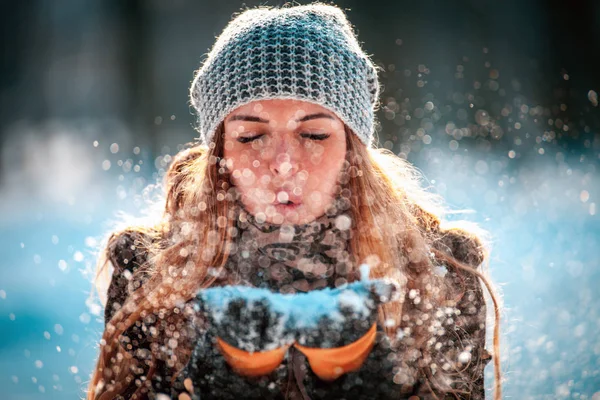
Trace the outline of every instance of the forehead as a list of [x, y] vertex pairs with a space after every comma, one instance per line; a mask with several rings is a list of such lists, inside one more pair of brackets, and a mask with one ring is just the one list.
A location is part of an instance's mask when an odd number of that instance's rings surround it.
[[256, 100], [241, 106], [233, 110], [228, 116], [243, 114], [259, 116], [267, 119], [274, 118], [300, 118], [306, 115], [316, 113], [325, 113], [331, 115], [333, 118], [338, 119], [336, 115], [326, 108], [312, 102], [295, 99], [269, 99], [265, 100]]

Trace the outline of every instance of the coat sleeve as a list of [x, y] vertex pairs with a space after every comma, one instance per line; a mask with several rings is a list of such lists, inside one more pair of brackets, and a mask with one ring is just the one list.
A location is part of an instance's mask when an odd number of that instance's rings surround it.
[[144, 282], [145, 274], [134, 280], [134, 272], [146, 261], [147, 255], [141, 244], [139, 234], [128, 232], [123, 232], [112, 236], [107, 247], [107, 257], [113, 267], [113, 272], [107, 295], [107, 301], [104, 314], [105, 324], [109, 322], [116, 312], [120, 309], [131, 292], [140, 286]]
[[[119, 399], [137, 399], [156, 398], [157, 394], [167, 394], [173, 392], [171, 379], [175, 371], [172, 366], [168, 365], [167, 358], [172, 354], [168, 345], [171, 336], [165, 334], [164, 330], [168, 330], [174, 325], [178, 336], [178, 345], [183, 346], [189, 345], [189, 341], [194, 341], [194, 336], [191, 332], [192, 328], [187, 326], [188, 319], [170, 318], [174, 316], [170, 314], [163, 317], [150, 316], [146, 319], [137, 321], [124, 332], [119, 341], [126, 351], [133, 355], [136, 367], [131, 371], [135, 374], [129, 385]], [[107, 294], [107, 301], [105, 309], [105, 325], [109, 324], [114, 315], [125, 303], [128, 297], [137, 289], [146, 283], [151, 275], [142, 268], [148, 260], [147, 238], [143, 237], [143, 233], [126, 231], [113, 236], [109, 241], [107, 249], [107, 257], [114, 267], [113, 273]], [[181, 310], [181, 315], [191, 318], [192, 308], [190, 305]], [[156, 338], [152, 339], [150, 333], [154, 328], [159, 332], [156, 336], [163, 342], [156, 342]], [[144, 386], [140, 387], [140, 383], [148, 374], [152, 371], [150, 379], [144, 381]]]
[[[105, 326], [109, 324], [113, 316], [124, 304], [133, 291], [141, 286], [148, 277], [145, 273], [135, 273], [146, 262], [147, 256], [146, 251], [142, 244], [140, 233], [127, 231], [111, 235], [106, 251], [106, 256], [113, 268], [111, 280], [107, 293], [107, 300], [104, 313]], [[145, 362], [149, 356], [149, 344], [141, 320], [137, 322], [124, 332], [120, 339], [121, 344], [126, 351], [134, 356], [136, 368], [134, 378], [122, 393], [116, 397], [117, 400], [132, 399], [143, 399], [148, 397], [148, 389], [141, 392], [135, 378], [143, 376], [149, 371]], [[159, 364], [157, 368], [163, 365]]]
[[453, 280], [461, 280], [465, 286], [464, 292], [455, 306], [453, 315], [447, 315], [446, 322], [446, 332], [438, 341], [444, 345], [438, 350], [433, 353], [434, 361], [438, 368], [438, 372], [445, 372], [451, 376], [451, 385], [453, 392], [442, 393], [438, 390], [434, 390], [430, 380], [426, 378], [422, 370], [413, 394], [422, 400], [427, 400], [436, 398], [445, 399], [485, 400], [484, 369], [491, 360], [491, 354], [485, 349], [486, 337], [486, 308], [482, 286], [474, 275], [458, 278], [456, 273], [450, 271], [447, 278]]
[[463, 371], [465, 379], [462, 381], [468, 383], [462, 388], [466, 391], [471, 393], [470, 399], [485, 399], [484, 374], [484, 369], [491, 360], [491, 354], [485, 349], [486, 339], [486, 307], [482, 285], [475, 275], [465, 277], [467, 281], [466, 289], [457, 306], [459, 313], [456, 318], [455, 331], [458, 342], [463, 344], [459, 348], [460, 353], [455, 352], [451, 355], [459, 360], [459, 364], [464, 367]]
[[[486, 324], [487, 312], [483, 284], [475, 274], [445, 266], [447, 271], [443, 280], [449, 290], [448, 303], [442, 323], [445, 332], [437, 341], [443, 346], [433, 349], [433, 360], [442, 376], [450, 377], [453, 393], [446, 393], [441, 396], [439, 391], [434, 392], [438, 398], [476, 400], [485, 399], [484, 372], [485, 368], [492, 358], [491, 354], [486, 350]], [[458, 229], [445, 230], [436, 245], [437, 248], [452, 255], [459, 261], [477, 270], [484, 260], [480, 249], [481, 244], [477, 239]], [[423, 369], [414, 393], [421, 399], [434, 399], [430, 380], [425, 378]]]

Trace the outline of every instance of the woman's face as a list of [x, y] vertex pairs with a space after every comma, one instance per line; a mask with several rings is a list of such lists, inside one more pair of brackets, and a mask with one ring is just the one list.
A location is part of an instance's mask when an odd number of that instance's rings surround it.
[[255, 216], [276, 224], [288, 223], [293, 224], [307, 223], [324, 214], [328, 205], [332, 202], [337, 179], [345, 160], [346, 144], [345, 130], [342, 121], [332, 112], [316, 104], [295, 99], [270, 99], [251, 102], [234, 110], [225, 118], [224, 125], [225, 136], [224, 155], [234, 183], [241, 195], [244, 207]]

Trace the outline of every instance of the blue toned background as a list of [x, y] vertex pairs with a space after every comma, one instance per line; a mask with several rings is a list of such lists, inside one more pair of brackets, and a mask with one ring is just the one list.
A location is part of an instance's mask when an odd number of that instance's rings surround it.
[[[414, 163], [426, 175], [425, 185], [445, 196], [452, 209], [465, 211], [451, 216], [476, 222], [493, 234], [490, 273], [503, 298], [502, 355], [505, 399], [600, 399], [600, 224], [598, 212], [600, 191], [600, 114], [598, 109], [600, 36], [600, 3], [591, 2], [461, 0], [456, 2], [360, 1], [340, 0], [369, 54], [382, 67], [381, 128], [378, 134], [381, 145]], [[106, 233], [119, 221], [118, 210], [138, 216], [157, 191], [144, 189], [160, 180], [172, 155], [196, 135], [186, 93], [195, 69], [231, 16], [244, 5], [239, 1], [210, 2], [185, 0], [117, 1], [6, 1], [0, 19], [2, 49], [0, 79], [0, 289], [0, 399], [82, 399], [96, 357], [103, 324], [99, 302], [89, 302], [96, 249]], [[493, 366], [488, 364], [486, 384], [491, 387]]]

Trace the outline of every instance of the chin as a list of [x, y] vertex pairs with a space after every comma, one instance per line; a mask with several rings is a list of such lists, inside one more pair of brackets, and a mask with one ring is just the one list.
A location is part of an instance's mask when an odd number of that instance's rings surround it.
[[267, 222], [275, 224], [286, 224], [301, 225], [309, 223], [315, 220], [317, 218], [302, 205], [295, 205], [277, 204], [275, 205], [269, 205], [261, 210], [267, 217]]
[[306, 209], [300, 204], [275, 204], [268, 207], [269, 212], [267, 214], [272, 223], [281, 224], [294, 224], [296, 225], [308, 223], [312, 219], [311, 216], [306, 213]]

